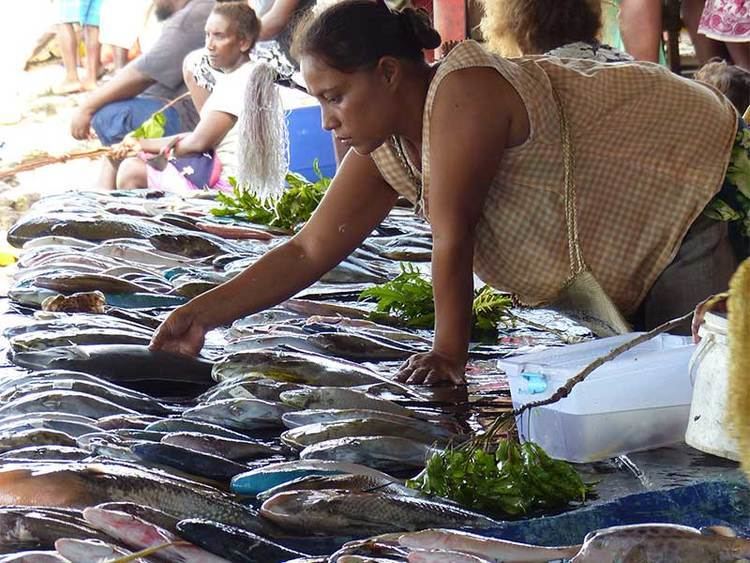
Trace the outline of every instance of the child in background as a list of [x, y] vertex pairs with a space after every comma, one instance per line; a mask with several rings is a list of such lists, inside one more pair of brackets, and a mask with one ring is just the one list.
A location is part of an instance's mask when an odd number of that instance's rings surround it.
[[750, 106], [750, 72], [738, 66], [730, 64], [723, 60], [713, 59], [697, 71], [694, 77], [697, 81], [711, 85], [721, 91], [732, 103], [740, 114], [747, 120], [747, 111]]

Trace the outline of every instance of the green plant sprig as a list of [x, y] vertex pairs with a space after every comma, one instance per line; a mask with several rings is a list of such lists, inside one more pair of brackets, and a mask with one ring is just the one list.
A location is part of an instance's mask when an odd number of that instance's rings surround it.
[[[367, 289], [360, 293], [360, 300], [370, 299], [376, 301], [376, 307], [369, 317], [374, 321], [391, 321], [395, 318], [406, 327], [428, 329], [434, 327], [435, 317], [435, 310], [432, 284], [422, 276], [415, 266], [408, 264], [402, 264], [400, 274], [394, 279]], [[510, 297], [486, 286], [475, 292], [472, 307], [472, 338], [476, 340], [496, 336], [499, 325], [510, 325], [512, 321], [509, 310], [511, 303]]]
[[217, 194], [218, 207], [211, 209], [211, 213], [216, 216], [233, 217], [251, 222], [288, 230], [292, 230], [295, 226], [308, 220], [319, 204], [332, 180], [322, 175], [317, 159], [313, 164], [313, 169], [319, 178], [314, 182], [310, 182], [302, 175], [290, 172], [286, 177], [288, 188], [279, 198], [260, 198], [246, 187], [238, 185], [234, 178], [229, 178], [233, 189], [231, 194], [225, 193]]
[[495, 453], [479, 448], [470, 449], [452, 448], [432, 455], [423, 471], [414, 479], [407, 481], [408, 486], [429, 495], [435, 495], [455, 501], [465, 507], [497, 517], [517, 517], [531, 512], [565, 507], [571, 503], [585, 501], [590, 488], [569, 463], [550, 458], [542, 448], [535, 443], [527, 442], [521, 445], [510, 439], [500, 441]]

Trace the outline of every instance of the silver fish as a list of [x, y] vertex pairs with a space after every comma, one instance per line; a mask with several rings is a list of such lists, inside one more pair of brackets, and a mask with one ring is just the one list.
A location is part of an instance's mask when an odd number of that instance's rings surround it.
[[300, 458], [304, 460], [311, 459], [340, 461], [365, 465], [385, 471], [402, 471], [408, 468], [419, 468], [424, 467], [426, 460], [435, 450], [429, 446], [409, 439], [387, 436], [367, 436], [359, 437], [342, 438], [324, 441], [305, 448], [300, 452]]
[[379, 436], [391, 436], [404, 438], [428, 445], [440, 440], [432, 433], [415, 429], [410, 426], [376, 418], [360, 418], [324, 423], [315, 423], [288, 430], [281, 434], [281, 441], [290, 447], [300, 449], [328, 440], [350, 437]]
[[378, 398], [361, 391], [343, 387], [312, 387], [303, 389], [281, 392], [280, 397], [282, 402], [297, 409], [334, 409], [339, 408], [368, 409], [397, 415], [405, 417], [414, 417], [414, 412], [410, 409], [390, 401]]
[[344, 474], [340, 475], [315, 475], [303, 477], [276, 486], [257, 495], [258, 500], [264, 501], [279, 493], [284, 492], [304, 490], [333, 490], [351, 492], [376, 492], [382, 494], [388, 494], [406, 496], [419, 496], [418, 492], [405, 486], [398, 480], [394, 478], [377, 477], [369, 475], [357, 475]]
[[137, 414], [137, 411], [120, 406], [110, 401], [91, 395], [70, 391], [63, 391], [51, 390], [27, 395], [0, 407], [0, 419], [9, 415], [36, 413], [51, 411], [67, 411], [74, 412], [95, 418], [116, 414]]
[[204, 404], [185, 410], [182, 414], [183, 418], [201, 420], [235, 429], [246, 430], [251, 430], [259, 428], [282, 426], [281, 417], [283, 413], [288, 412], [290, 408], [279, 404], [257, 399], [226, 399]]

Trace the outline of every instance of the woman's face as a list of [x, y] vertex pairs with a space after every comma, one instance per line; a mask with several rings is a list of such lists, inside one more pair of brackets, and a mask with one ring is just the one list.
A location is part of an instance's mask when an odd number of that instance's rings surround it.
[[250, 41], [237, 33], [236, 24], [223, 16], [215, 13], [211, 13], [206, 23], [205, 30], [205, 44], [211, 66], [223, 70], [232, 70], [240, 64], [244, 56], [251, 49]]
[[393, 94], [394, 88], [379, 67], [369, 70], [345, 73], [331, 67], [313, 55], [304, 55], [300, 61], [300, 67], [309, 92], [319, 100], [321, 107], [322, 127], [335, 133], [337, 141], [363, 155], [370, 153], [386, 141], [393, 133], [391, 124], [396, 110]]

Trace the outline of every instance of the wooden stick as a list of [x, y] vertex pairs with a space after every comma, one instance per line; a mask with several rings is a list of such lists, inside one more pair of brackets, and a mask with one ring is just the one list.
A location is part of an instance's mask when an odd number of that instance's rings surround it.
[[[0, 180], [10, 177], [18, 173], [54, 164], [64, 163], [70, 160], [86, 158], [97, 158], [101, 156], [110, 156], [112, 151], [111, 147], [99, 147], [99, 148], [80, 151], [76, 151], [59, 155], [53, 155], [45, 154], [30, 158], [12, 166], [10, 168], [0, 169]], [[144, 122], [152, 118], [157, 114], [165, 111], [191, 94], [186, 92], [167, 103], [149, 116]]]
[[564, 385], [557, 389], [553, 395], [546, 399], [528, 403], [513, 411], [514, 416], [518, 416], [529, 409], [552, 404], [568, 396], [574, 387], [585, 379], [592, 372], [606, 362], [614, 358], [638, 345], [651, 339], [659, 334], [666, 332], [688, 321], [692, 317], [693, 311], [684, 316], [668, 321], [646, 333], [639, 336], [615, 348], [605, 355], [596, 359], [588, 365], [577, 374], [569, 379]]
[[84, 158], [96, 158], [104, 155], [108, 155], [112, 150], [108, 147], [99, 147], [99, 148], [56, 155], [52, 155], [46, 154], [28, 159], [8, 168], [0, 169], [0, 180], [7, 178], [21, 172], [27, 171], [46, 166]]

